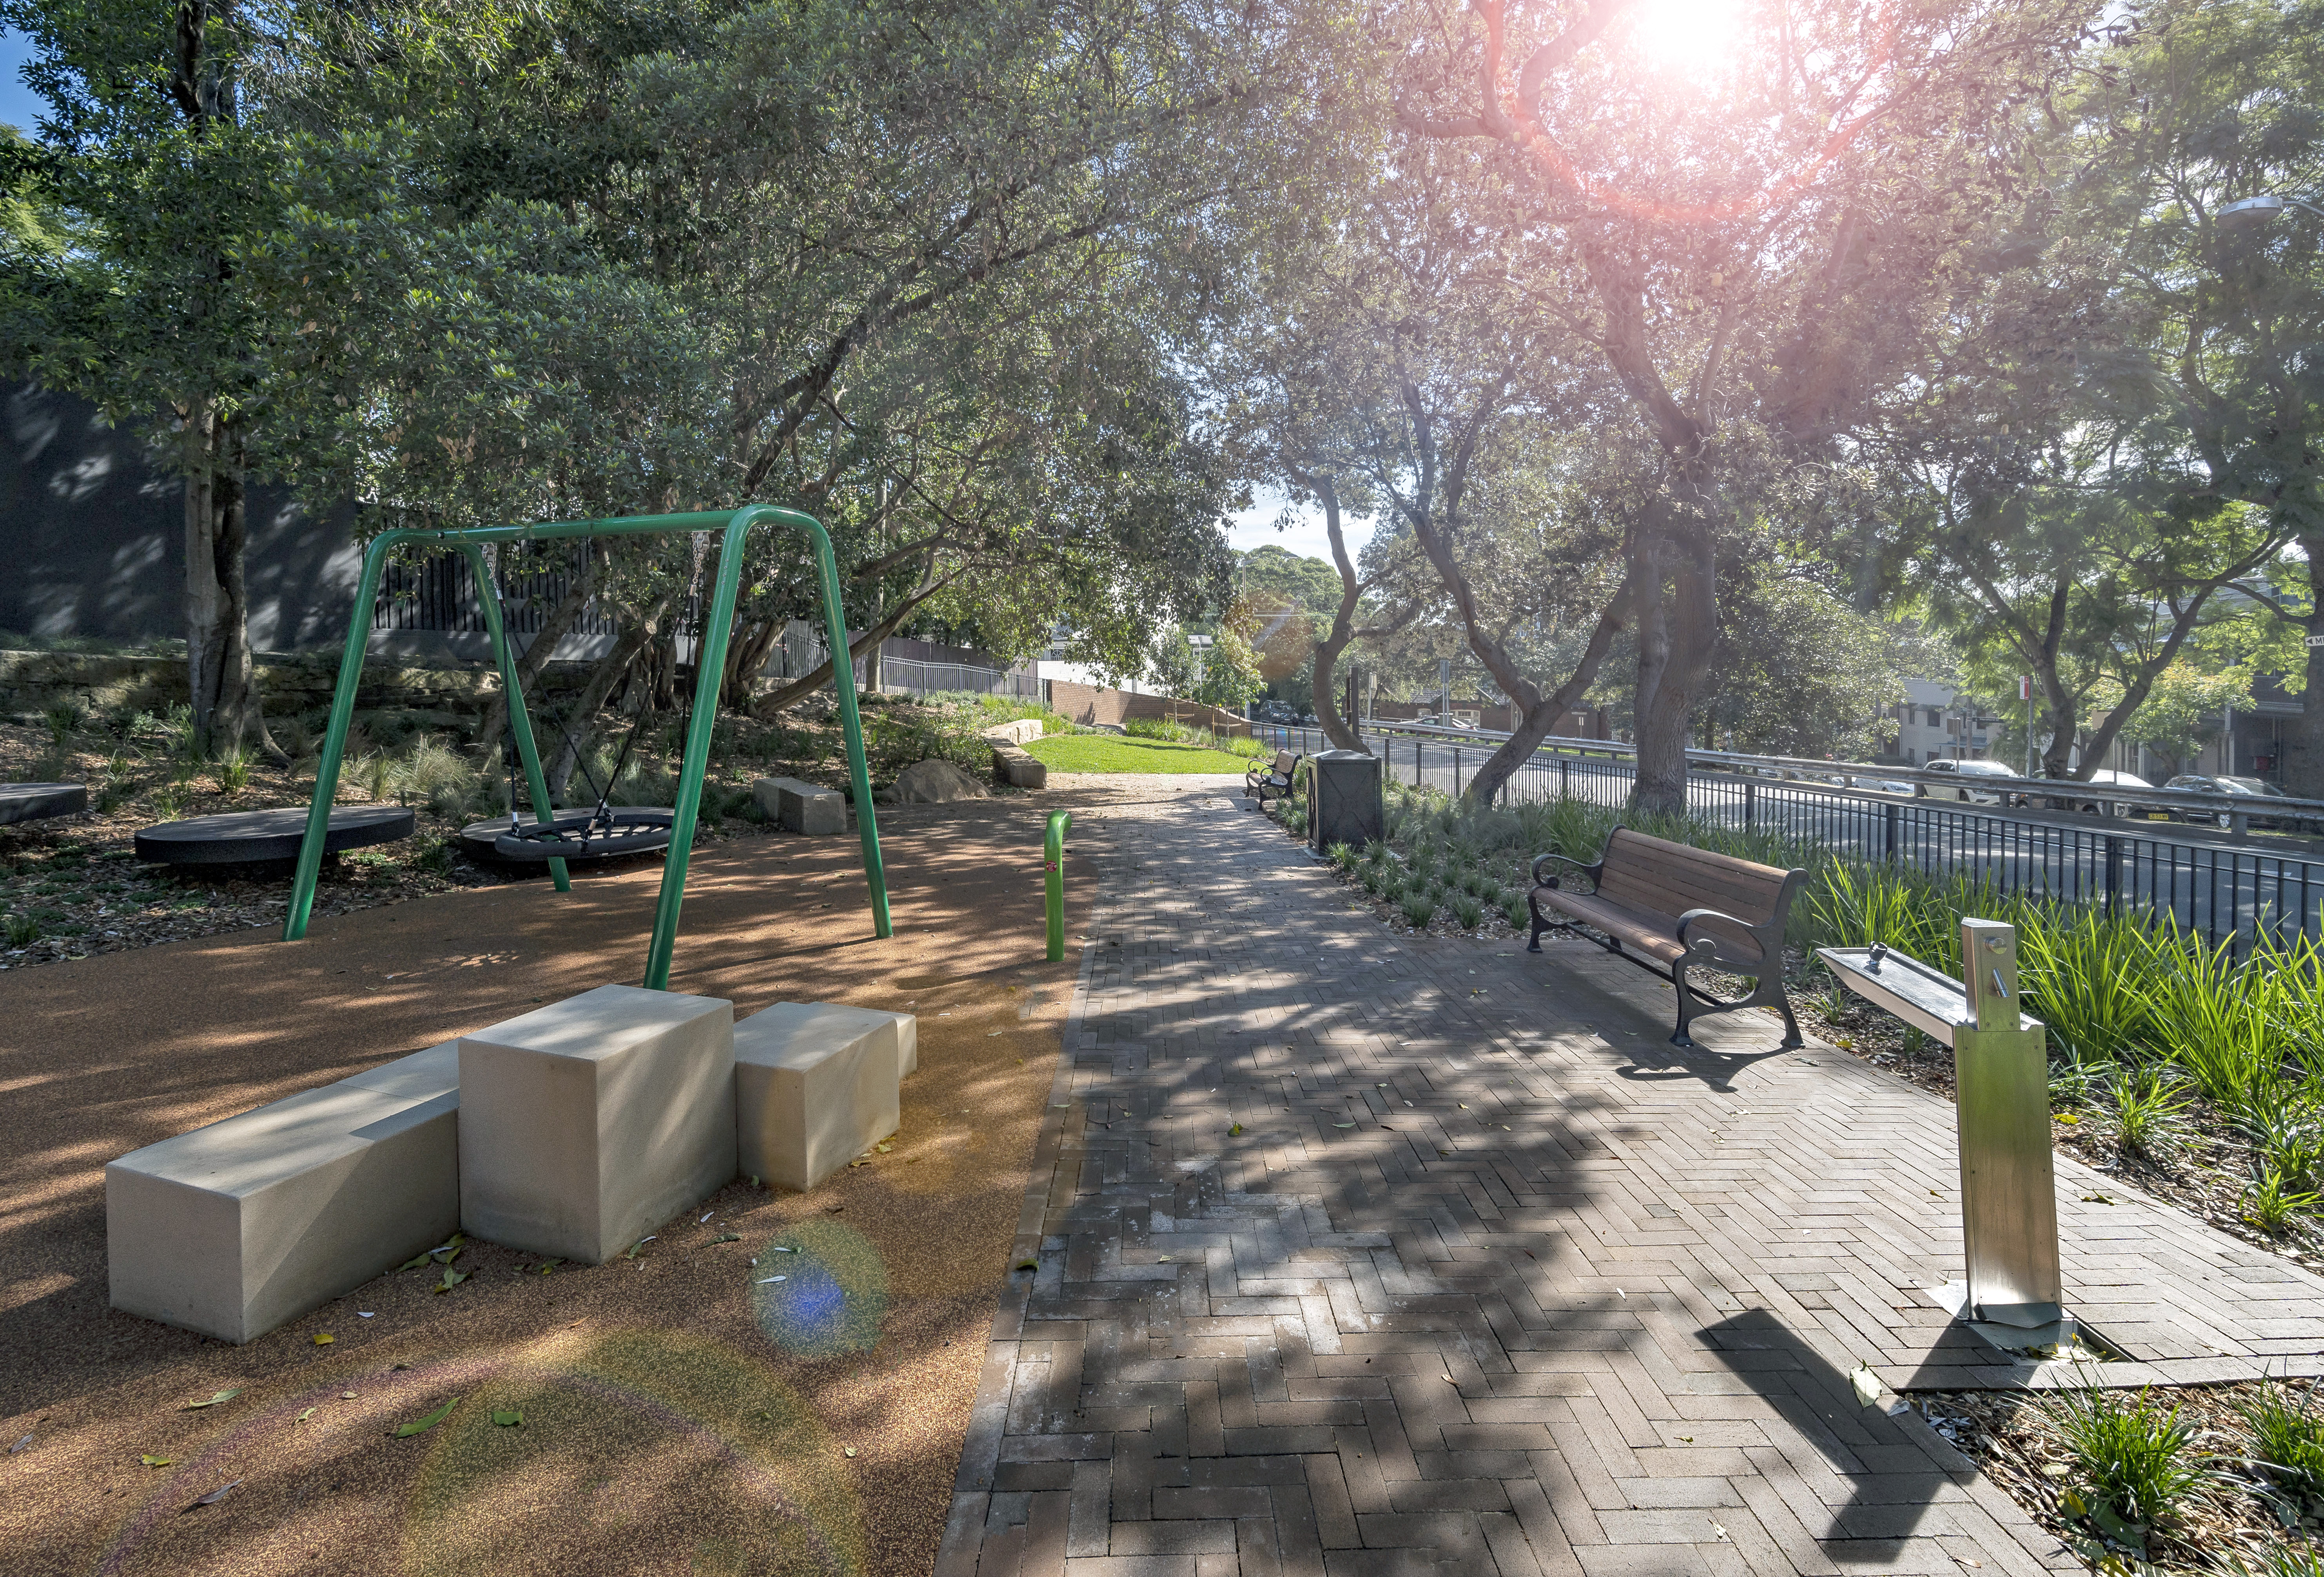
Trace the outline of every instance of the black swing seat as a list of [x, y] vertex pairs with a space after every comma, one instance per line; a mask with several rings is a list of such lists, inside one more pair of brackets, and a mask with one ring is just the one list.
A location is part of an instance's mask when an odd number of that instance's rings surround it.
[[526, 817], [512, 830], [505, 818], [462, 829], [462, 845], [474, 856], [484, 856], [502, 863], [540, 864], [556, 858], [572, 863], [588, 863], [664, 852], [671, 841], [675, 812], [665, 807], [610, 807], [601, 814], [589, 807], [562, 811], [545, 825]]

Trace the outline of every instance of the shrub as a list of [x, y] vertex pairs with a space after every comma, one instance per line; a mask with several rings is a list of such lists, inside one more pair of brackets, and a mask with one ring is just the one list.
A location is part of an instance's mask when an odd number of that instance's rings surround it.
[[2117, 1072], [2105, 1088], [2118, 1147], [2124, 1153], [2158, 1161], [2176, 1147], [2189, 1100], [2184, 1080], [2152, 1065]]
[[1458, 922], [1464, 930], [1475, 930], [1482, 924], [1484, 914], [1484, 904], [1472, 895], [1464, 893], [1452, 899], [1452, 909]]
[[252, 752], [244, 747], [238, 745], [217, 761], [214, 775], [220, 790], [229, 795], [239, 793], [247, 787], [254, 759]]
[[2089, 1493], [2087, 1513], [2111, 1535], [2103, 1518], [2108, 1516], [2134, 1531], [2166, 1525], [2174, 1517], [2177, 1505], [2204, 1477], [2190, 1459], [2192, 1434], [2175, 1405], [2166, 1413], [2150, 1403], [2144, 1390], [2131, 1400], [2100, 1389], [2060, 1392], [2056, 1422]]
[[2324, 1512], [2324, 1421], [2312, 1411], [2313, 1388], [2301, 1391], [2296, 1406], [2289, 1400], [2286, 1388], [2278, 1382], [2266, 1383], [2256, 1399], [2237, 1408], [2252, 1433], [2256, 1464], [2276, 1488], [2292, 1500], [2294, 1512], [2313, 1516]]
[[1355, 863], [1358, 855], [1352, 846], [1343, 842], [1335, 842], [1327, 847], [1326, 857], [1334, 868], [1342, 872], [1348, 872]]
[[2273, 1166], [2268, 1166], [2260, 1179], [2247, 1189], [2243, 1204], [2244, 1220], [2273, 1236], [2281, 1236], [2299, 1216], [2314, 1212], [2319, 1198], [2315, 1192], [2303, 1190]]
[[43, 933], [40, 920], [30, 915], [9, 914], [4, 918], [7, 944], [13, 947], [24, 947], [39, 940]]
[[450, 819], [464, 816], [475, 801], [481, 783], [476, 770], [446, 743], [432, 736], [421, 737], [402, 760], [390, 766], [385, 783], [401, 803], [421, 802], [435, 815]]
[[1501, 894], [1500, 904], [1503, 914], [1514, 929], [1529, 930], [1531, 924], [1527, 893], [1511, 890]]
[[1425, 927], [1438, 908], [1434, 896], [1425, 888], [1416, 885], [1406, 889], [1398, 901], [1400, 909], [1407, 922], [1416, 929]]

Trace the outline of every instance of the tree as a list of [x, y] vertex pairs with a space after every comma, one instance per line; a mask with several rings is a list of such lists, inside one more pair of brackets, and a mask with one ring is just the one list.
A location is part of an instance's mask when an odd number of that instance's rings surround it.
[[273, 145], [244, 122], [242, 75], [260, 35], [235, 0], [189, 0], [170, 8], [127, 0], [0, 0], [0, 24], [26, 35], [36, 51], [25, 76], [50, 107], [39, 157], [14, 162], [35, 172], [48, 201], [70, 217], [77, 244], [69, 250], [13, 249], [5, 286], [10, 358], [42, 383], [93, 398], [109, 420], [143, 431], [183, 484], [189, 681], [197, 740], [207, 750], [230, 751], [250, 737], [272, 751], [259, 704], [247, 631], [244, 496], [254, 446], [265, 443], [254, 343], [259, 309], [239, 264], [239, 251], [273, 221]]
[[1249, 605], [1240, 600], [1221, 622], [1204, 657], [1201, 675], [1188, 698], [1222, 709], [1242, 710], [1264, 687], [1258, 658], [1249, 638], [1257, 622]]
[[[2114, 238], [2123, 255], [2117, 282], [2131, 327], [2091, 369], [2116, 401], [2111, 425], [2174, 513], [2207, 516], [2233, 503], [2251, 506], [2297, 543], [2310, 573], [2297, 614], [2310, 637], [2324, 636], [2324, 603], [2315, 596], [2314, 567], [2324, 562], [2324, 219], [2295, 206], [2264, 226], [2236, 232], [2219, 221], [2230, 201], [2270, 193], [2324, 199], [2324, 131], [2314, 108], [2324, 97], [2324, 6], [2316, 0], [2158, 0], [2134, 12], [2104, 60], [2082, 72], [2056, 106], [2064, 134], [2061, 195], [2069, 225]], [[2295, 795], [2324, 796], [2324, 645], [2306, 651], [2305, 703], [2299, 719], [2285, 719], [2285, 785]]]
[[1480, 0], [1470, 13], [1417, 12], [1401, 102], [1403, 123], [1415, 136], [1492, 148], [1522, 219], [1489, 232], [1504, 250], [1526, 241], [1546, 254], [1511, 318], [1558, 318], [1602, 356], [1662, 466], [1630, 540], [1627, 584], [1636, 610], [1638, 804], [1665, 812], [1683, 809], [1686, 739], [1695, 707], [1712, 687], [1721, 549], [1764, 480], [1797, 460], [1824, 458], [1875, 392], [1904, 377], [1980, 221], [2015, 178], [2004, 152], [2019, 137], [2018, 106], [2079, 33], [2080, 5], [1996, 0], [1878, 11], [1840, 1], [1735, 13], [1737, 33], [1692, 72], [1647, 69], [1637, 55], [1650, 42], [1621, 28], [1622, 0], [1515, 10], [1501, 0]]

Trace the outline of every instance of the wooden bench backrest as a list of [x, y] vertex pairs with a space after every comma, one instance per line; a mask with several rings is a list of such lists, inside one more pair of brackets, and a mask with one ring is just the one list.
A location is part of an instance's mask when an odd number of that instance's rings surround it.
[[1286, 749], [1277, 752], [1273, 770], [1277, 775], [1288, 776], [1294, 770], [1299, 758], [1293, 752]]
[[1717, 909], [1756, 926], [1771, 921], [1789, 872], [1618, 828], [1607, 844], [1598, 890], [1602, 897], [1629, 908], [1655, 912], [1673, 918], [1699, 907]]

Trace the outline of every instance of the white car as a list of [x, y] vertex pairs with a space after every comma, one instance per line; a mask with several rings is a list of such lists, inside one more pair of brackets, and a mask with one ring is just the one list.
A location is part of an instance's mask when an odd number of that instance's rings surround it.
[[[2079, 798], [2068, 802], [2073, 809], [2089, 814], [2102, 814], [2109, 810], [2115, 816], [2128, 816], [2135, 814], [2143, 817], [2149, 814], [2152, 806], [2107, 796], [2101, 798]], [[2153, 785], [2134, 774], [2101, 769], [2093, 771], [2084, 786], [2088, 788], [2122, 790], [2153, 788]]]
[[1927, 762], [1923, 770], [1948, 775], [1958, 781], [1921, 784], [1919, 797], [1987, 804], [2021, 804], [2023, 796], [1999, 788], [1997, 779], [2023, 782], [2022, 776], [1997, 761], [1980, 760], [1937, 760]]

